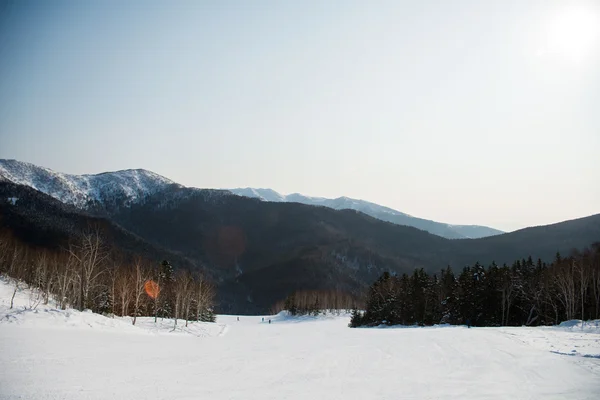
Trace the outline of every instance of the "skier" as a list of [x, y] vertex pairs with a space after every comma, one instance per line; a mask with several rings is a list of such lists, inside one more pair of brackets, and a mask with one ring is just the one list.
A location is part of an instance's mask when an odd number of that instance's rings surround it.
[[468, 328], [470, 328], [471, 323], [470, 319], [467, 319], [466, 322]]

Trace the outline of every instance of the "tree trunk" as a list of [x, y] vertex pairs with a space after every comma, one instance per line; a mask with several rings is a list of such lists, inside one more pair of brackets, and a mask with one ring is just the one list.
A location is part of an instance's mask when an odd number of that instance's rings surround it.
[[15, 284], [15, 288], [12, 295], [11, 299], [10, 308], [11, 310], [13, 307], [13, 303], [16, 293], [18, 289], [18, 280]]

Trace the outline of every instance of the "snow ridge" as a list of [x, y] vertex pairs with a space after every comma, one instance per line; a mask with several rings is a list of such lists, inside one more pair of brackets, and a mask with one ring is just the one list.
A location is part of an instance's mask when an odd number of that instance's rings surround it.
[[238, 188], [229, 190], [235, 194], [241, 196], [257, 198], [263, 201], [278, 202], [292, 202], [318, 206], [322, 206], [339, 210], [344, 209], [351, 209], [363, 212], [369, 214], [369, 212], [382, 212], [395, 215], [410, 217], [409, 215], [390, 208], [366, 201], [354, 199], [343, 196], [338, 198], [332, 199], [317, 197], [306, 196], [299, 193], [294, 193], [287, 195], [283, 195], [271, 189]]
[[174, 185], [181, 186], [168, 179], [152, 172], [141, 169], [133, 169], [89, 175], [73, 175], [56, 172], [50, 169], [14, 160], [0, 160], [0, 177], [17, 184], [29, 186], [51, 196], [64, 203], [73, 205], [80, 208], [87, 208], [99, 204], [106, 204], [128, 206], [162, 190], [169, 186]]
[[295, 193], [287, 195], [282, 195], [271, 189], [238, 188], [229, 190], [233, 193], [240, 196], [257, 198], [263, 201], [278, 202], [291, 202], [331, 208], [338, 210], [349, 209], [361, 212], [381, 220], [401, 225], [412, 226], [449, 239], [478, 238], [496, 235], [504, 232], [489, 227], [473, 225], [454, 225], [422, 219], [384, 206], [363, 200], [349, 198], [344, 196], [332, 199], [306, 196], [299, 193]]

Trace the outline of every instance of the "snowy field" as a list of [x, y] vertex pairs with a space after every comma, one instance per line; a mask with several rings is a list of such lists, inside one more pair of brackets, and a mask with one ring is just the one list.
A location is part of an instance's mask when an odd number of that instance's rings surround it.
[[597, 321], [582, 326], [574, 322], [551, 328], [467, 328], [459, 327], [348, 329], [348, 316], [291, 319], [284, 316], [250, 317], [219, 316], [217, 323], [193, 323], [172, 333], [172, 321], [164, 321], [156, 326], [151, 318], [142, 318], [134, 328], [127, 318], [108, 318], [94, 314], [72, 310], [62, 311], [38, 304], [36, 310], [24, 310], [37, 302], [27, 289], [17, 293], [14, 310], [8, 309], [13, 288], [0, 280], [0, 399], [387, 399], [600, 399], [600, 327]]

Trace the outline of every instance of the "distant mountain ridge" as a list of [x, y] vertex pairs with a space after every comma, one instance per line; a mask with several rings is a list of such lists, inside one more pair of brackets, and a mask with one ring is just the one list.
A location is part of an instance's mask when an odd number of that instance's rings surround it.
[[[145, 201], [145, 199], [170, 187], [184, 188], [184, 186], [153, 172], [142, 169], [131, 169], [97, 174], [81, 175], [65, 174], [32, 164], [15, 160], [0, 159], [0, 178], [18, 184], [25, 185], [49, 195], [62, 202], [83, 209], [93, 210], [97, 209], [126, 207]], [[366, 201], [342, 197], [332, 199], [305, 196], [298, 193], [283, 195], [271, 189], [240, 188], [228, 190], [233, 194], [258, 199], [262, 201], [295, 203], [332, 208], [336, 210], [349, 209], [359, 211], [378, 219], [400, 225], [411, 226], [445, 238], [454, 239], [479, 238], [497, 235], [504, 232], [489, 227], [472, 225], [451, 225], [415, 217], [390, 208]], [[187, 188], [186, 195], [200, 188]]]
[[420, 218], [383, 206], [368, 201], [342, 197], [331, 199], [305, 196], [298, 193], [283, 195], [271, 189], [239, 188], [230, 190], [232, 193], [243, 196], [257, 198], [263, 201], [278, 202], [293, 202], [317, 206], [322, 206], [338, 210], [345, 209], [350, 209], [362, 212], [375, 218], [400, 225], [412, 226], [430, 233], [450, 239], [482, 238], [501, 234], [505, 232], [490, 227], [474, 225], [453, 225]]

